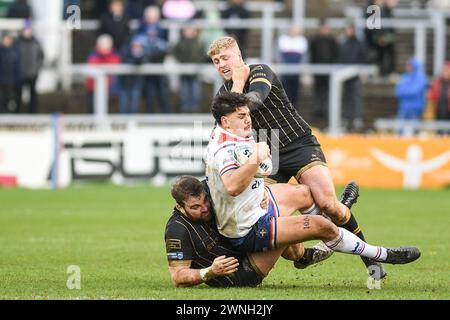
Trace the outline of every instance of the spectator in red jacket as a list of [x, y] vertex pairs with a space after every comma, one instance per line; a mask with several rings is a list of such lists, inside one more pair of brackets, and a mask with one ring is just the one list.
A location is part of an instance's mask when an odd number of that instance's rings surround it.
[[[107, 35], [100, 35], [97, 40], [95, 49], [93, 53], [89, 56], [88, 60], [88, 64], [121, 64], [121, 59], [120, 55], [115, 52], [113, 46], [113, 40], [111, 36]], [[87, 87], [89, 100], [88, 103], [89, 109], [89, 113], [94, 114], [94, 100], [93, 102], [94, 94], [94, 90], [95, 86], [94, 79], [88, 77], [87, 83]], [[109, 88], [111, 89], [113, 79], [110, 75], [108, 79], [109, 83]]]
[[442, 73], [440, 77], [434, 80], [431, 86], [430, 92], [429, 96], [431, 101], [435, 104], [436, 108], [436, 120], [450, 120], [450, 60], [445, 65]]

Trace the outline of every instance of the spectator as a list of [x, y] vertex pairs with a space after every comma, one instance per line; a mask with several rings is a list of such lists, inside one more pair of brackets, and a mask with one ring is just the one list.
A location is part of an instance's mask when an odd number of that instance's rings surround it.
[[[121, 58], [114, 50], [112, 37], [109, 35], [100, 35], [97, 39], [96, 46], [92, 54], [88, 58], [88, 64], [96, 65], [101, 64], [117, 64], [121, 63]], [[88, 98], [88, 112], [93, 115], [94, 112], [94, 92], [95, 86], [94, 79], [88, 78], [87, 82]], [[108, 78], [109, 88], [111, 88], [113, 79], [111, 76]]]
[[127, 16], [131, 19], [135, 19], [140, 20], [143, 18], [143, 13], [147, 7], [152, 6], [157, 6], [159, 2], [159, 0], [127, 0], [126, 9]]
[[[348, 131], [358, 131], [362, 129], [363, 125], [363, 109], [362, 104], [361, 81], [359, 75], [347, 80], [344, 85], [343, 117]], [[367, 61], [365, 44], [357, 38], [355, 33], [355, 29], [353, 25], [348, 25], [346, 28], [346, 38], [340, 49], [338, 62], [342, 64], [365, 64]]]
[[165, 19], [186, 21], [193, 18], [196, 14], [196, 9], [192, 1], [188, 0], [165, 0], [162, 6], [162, 14]]
[[11, 5], [8, 10], [7, 17], [10, 18], [29, 19], [33, 18], [33, 15], [31, 6], [29, 5], [27, 0], [15, 0]]
[[[120, 85], [121, 91], [120, 95], [119, 110], [121, 114], [133, 113], [137, 113], [139, 108], [139, 104], [142, 91], [143, 80], [143, 76], [139, 75], [126, 75], [121, 77], [120, 78]], [[130, 64], [138, 66], [148, 62], [148, 57], [145, 52], [146, 48], [146, 38], [143, 36], [135, 36], [132, 40], [129, 47], [127, 48], [123, 57], [123, 63]]]
[[[199, 63], [206, 62], [206, 58], [202, 43], [200, 42], [198, 30], [191, 26], [185, 26], [182, 31], [183, 31], [182, 38], [173, 50], [174, 56], [180, 63]], [[201, 91], [201, 84], [197, 74], [192, 75], [181, 75], [181, 89], [180, 93], [181, 107], [181, 111], [185, 113], [190, 112], [198, 112], [200, 107]]]
[[[222, 18], [228, 20], [229, 22], [238, 21], [241, 19], [247, 19], [251, 16], [249, 11], [245, 7], [243, 0], [228, 0], [228, 6], [222, 13]], [[236, 39], [245, 57], [246, 55], [247, 41], [247, 37], [248, 29], [242, 28], [234, 28], [232, 29], [227, 29], [225, 30], [228, 34]]]
[[124, 14], [124, 6], [122, 0], [112, 0], [109, 6], [109, 11], [104, 13], [101, 17], [100, 21], [100, 25], [99, 34], [107, 34], [111, 36], [113, 40], [115, 50], [119, 52], [127, 42], [130, 35], [129, 21], [128, 17]]
[[[297, 25], [292, 25], [289, 30], [289, 33], [281, 35], [278, 40], [278, 45], [281, 57], [281, 61], [284, 63], [298, 64], [302, 62], [305, 55], [308, 49], [308, 40], [303, 36], [301, 28]], [[282, 77], [282, 82], [289, 100], [297, 107], [298, 105], [298, 98], [300, 95], [301, 89], [300, 74], [295, 74], [293, 75], [286, 75]]]
[[430, 91], [429, 95], [431, 102], [435, 105], [436, 115], [436, 120], [450, 120], [450, 60], [445, 65], [443, 70], [441, 76], [433, 81]]
[[[425, 107], [426, 101], [427, 79], [423, 69], [422, 63], [417, 59], [413, 58], [408, 60], [406, 67], [406, 72], [401, 77], [397, 85], [396, 84], [395, 94], [398, 100], [399, 104], [398, 118], [401, 120], [409, 120], [418, 121], [420, 120]], [[403, 127], [399, 133], [402, 134], [407, 134]]]
[[19, 82], [19, 55], [17, 47], [14, 44], [14, 40], [12, 36], [8, 34], [3, 36], [0, 48], [0, 113], [13, 113], [17, 112], [19, 103], [16, 89]]
[[[382, 27], [381, 29], [377, 29], [373, 30], [372, 35], [372, 39], [374, 47], [376, 54], [375, 60], [380, 69], [380, 74], [385, 77], [395, 72], [396, 67], [395, 54], [395, 30], [391, 28]], [[389, 19], [393, 18], [392, 10], [396, 3], [388, 0], [376, 0], [375, 4], [381, 7], [381, 19]]]
[[148, 6], [144, 11], [143, 19], [139, 28], [137, 32], [139, 34], [147, 34], [150, 32], [156, 32], [156, 37], [167, 41], [168, 37], [167, 31], [163, 29], [160, 23], [161, 14], [159, 7], [155, 6]]
[[[171, 110], [169, 99], [168, 84], [168, 80], [166, 76], [161, 74], [162, 75], [150, 75], [145, 77], [145, 87], [147, 98], [147, 113], [154, 113], [154, 100], [158, 100], [161, 113], [169, 113]], [[159, 29], [155, 26], [152, 28], [147, 26], [146, 41], [146, 54], [148, 55], [150, 63], [162, 63], [164, 60], [168, 52], [168, 44], [166, 40], [158, 36]]]
[[[331, 33], [331, 29], [323, 19], [320, 24], [319, 34], [310, 41], [310, 53], [311, 63], [335, 63], [338, 57], [338, 45], [335, 39]], [[316, 75], [314, 78], [314, 92], [316, 105], [316, 109], [314, 115], [316, 119], [323, 119], [327, 117], [327, 113], [329, 90], [329, 75]]]
[[17, 42], [17, 47], [18, 49], [20, 70], [19, 77], [19, 84], [17, 88], [17, 94], [19, 103], [18, 108], [19, 112], [23, 111], [22, 93], [24, 88], [29, 89], [29, 102], [27, 108], [28, 112], [33, 114], [37, 112], [37, 105], [38, 103], [37, 98], [36, 85], [39, 73], [42, 67], [44, 59], [44, 54], [41, 46], [37, 39], [34, 37], [31, 23], [27, 21], [20, 37]]

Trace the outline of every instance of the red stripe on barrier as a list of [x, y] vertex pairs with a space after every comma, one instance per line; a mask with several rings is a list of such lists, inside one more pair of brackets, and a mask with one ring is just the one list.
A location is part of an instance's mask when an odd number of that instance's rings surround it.
[[17, 177], [15, 176], [0, 176], [0, 186], [15, 187], [17, 186]]

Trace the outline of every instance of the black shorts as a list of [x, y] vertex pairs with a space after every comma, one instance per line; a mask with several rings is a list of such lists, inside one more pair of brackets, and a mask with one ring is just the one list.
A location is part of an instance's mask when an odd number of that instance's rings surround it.
[[[278, 156], [279, 161], [278, 164], [278, 172], [268, 178], [268, 182], [287, 183], [294, 176], [298, 181], [301, 175], [310, 168], [316, 165], [326, 165], [326, 160], [319, 143], [316, 137], [312, 134], [300, 138], [291, 143], [282, 150], [280, 152]], [[276, 161], [276, 155], [273, 155], [272, 161]], [[277, 166], [274, 162], [274, 168]]]
[[253, 262], [250, 257], [247, 256], [239, 260], [239, 264], [238, 271], [227, 277], [229, 281], [220, 281], [220, 283], [212, 281], [206, 283], [210, 286], [215, 287], [255, 287], [261, 284], [264, 277], [260, 272]]

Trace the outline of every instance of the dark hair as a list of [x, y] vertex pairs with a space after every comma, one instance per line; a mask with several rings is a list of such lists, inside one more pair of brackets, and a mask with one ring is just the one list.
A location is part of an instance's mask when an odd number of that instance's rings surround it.
[[191, 197], [198, 197], [205, 192], [203, 184], [196, 178], [192, 176], [181, 176], [176, 178], [176, 179], [172, 186], [171, 194], [174, 199], [179, 205], [184, 206], [184, 201]]
[[213, 116], [219, 125], [221, 124], [221, 117], [235, 112], [237, 108], [244, 106], [250, 106], [251, 101], [244, 94], [232, 92], [228, 92], [217, 96], [214, 99], [211, 107], [211, 111]]

